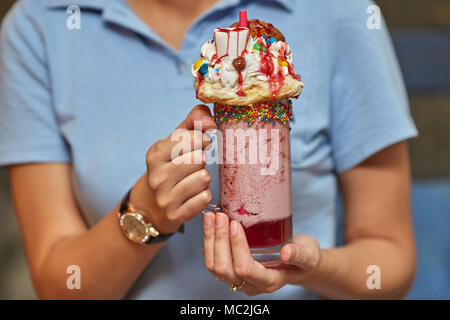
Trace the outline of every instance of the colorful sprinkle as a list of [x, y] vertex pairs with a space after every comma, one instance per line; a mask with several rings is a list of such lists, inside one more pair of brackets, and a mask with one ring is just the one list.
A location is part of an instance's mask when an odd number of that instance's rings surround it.
[[228, 122], [242, 120], [246, 121], [250, 126], [257, 120], [264, 123], [271, 123], [275, 124], [278, 121], [284, 124], [292, 120], [292, 101], [288, 100], [287, 102], [268, 102], [260, 103], [248, 106], [233, 106], [216, 103], [214, 106], [214, 118], [217, 123], [228, 121]]

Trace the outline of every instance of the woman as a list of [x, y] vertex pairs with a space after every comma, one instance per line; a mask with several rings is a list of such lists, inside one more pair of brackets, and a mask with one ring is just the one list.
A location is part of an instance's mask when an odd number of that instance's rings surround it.
[[[380, 30], [367, 28], [369, 1], [313, 1], [165, 0], [20, 0], [11, 11], [2, 24], [0, 62], [0, 164], [9, 166], [12, 191], [35, 289], [40, 298], [98, 299], [131, 298], [240, 299], [251, 296], [273, 299], [344, 298], [403, 298], [415, 277], [415, 248], [411, 223], [409, 163], [406, 140], [417, 133], [409, 114], [406, 94], [385, 25]], [[295, 120], [291, 133], [293, 180], [294, 240], [281, 251], [283, 266], [267, 269], [252, 259], [241, 226], [220, 213], [199, 214], [217, 194], [217, 169], [200, 164], [175, 166], [170, 159], [171, 147], [170, 132], [177, 127], [189, 130], [193, 137], [202, 133], [194, 132], [193, 121], [202, 121], [204, 130], [216, 127], [207, 106], [196, 106], [189, 64], [197, 59], [201, 44], [210, 37], [215, 26], [226, 27], [234, 22], [240, 9], [248, 10], [250, 17], [271, 22], [284, 33], [293, 50], [296, 69], [302, 76], [306, 87], [300, 99], [294, 103]], [[149, 217], [161, 241], [140, 246], [124, 236], [117, 217], [122, 199], [131, 186], [130, 203]], [[335, 248], [336, 197], [338, 183], [343, 196], [345, 211], [345, 246]], [[66, 286], [68, 268], [74, 265], [80, 268], [81, 287], [73, 290]], [[368, 285], [371, 267], [380, 271], [381, 289]], [[65, 20], [77, 18], [77, 10], [67, 8], [75, 3], [80, 7], [80, 28], [68, 28]], [[202, 154], [208, 141], [201, 148], [185, 153], [184, 158]], [[230, 291], [229, 286], [239, 289], [243, 294]], [[183, 224], [184, 234], [176, 232]]]

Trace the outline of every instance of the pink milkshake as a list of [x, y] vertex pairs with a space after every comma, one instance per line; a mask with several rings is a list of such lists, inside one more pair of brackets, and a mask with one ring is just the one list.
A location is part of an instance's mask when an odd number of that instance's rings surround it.
[[266, 264], [279, 264], [279, 252], [282, 246], [292, 239], [292, 202], [290, 141], [289, 124], [292, 117], [292, 103], [290, 98], [298, 98], [303, 87], [300, 76], [294, 73], [291, 51], [280, 31], [271, 24], [257, 20], [247, 20], [245, 15], [239, 24], [235, 24], [230, 28], [219, 28], [215, 30], [213, 40], [208, 41], [203, 45], [200, 59], [191, 67], [195, 80], [194, 85], [198, 99], [205, 103], [214, 103], [214, 115], [218, 128], [218, 150], [221, 154], [219, 168], [220, 209], [233, 219], [241, 223], [244, 228], [249, 246], [255, 259]]
[[[219, 165], [220, 208], [231, 217], [243, 225], [249, 245], [252, 249], [277, 247], [289, 241], [292, 236], [291, 173], [290, 158], [290, 146], [289, 125], [278, 121], [265, 123], [258, 120], [250, 126], [244, 119], [239, 121], [218, 121], [218, 128], [222, 134], [222, 139], [218, 139], [219, 144], [218, 149], [222, 151], [223, 163]], [[221, 115], [220, 106], [215, 106], [215, 115]]]

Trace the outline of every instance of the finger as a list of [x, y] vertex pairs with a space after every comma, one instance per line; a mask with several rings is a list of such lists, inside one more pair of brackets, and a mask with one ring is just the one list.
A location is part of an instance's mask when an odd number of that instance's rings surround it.
[[204, 168], [189, 175], [175, 185], [170, 192], [173, 199], [177, 199], [176, 206], [179, 206], [192, 197], [209, 188], [210, 183], [211, 179], [208, 169]]
[[164, 153], [161, 153], [160, 158], [163, 162], [168, 162], [172, 161], [185, 154], [197, 150], [206, 150], [207, 147], [211, 145], [212, 141], [211, 136], [200, 131], [194, 130], [176, 129], [165, 139], [161, 140], [163, 145]]
[[208, 271], [214, 273], [214, 247], [215, 225], [215, 215], [211, 212], [205, 212], [203, 215], [204, 239], [204, 248], [205, 266]]
[[202, 149], [198, 149], [196, 150], [190, 151], [183, 154], [173, 159], [169, 162], [170, 166], [170, 170], [180, 170], [179, 166], [183, 166], [200, 165], [205, 166], [207, 158], [206, 159], [206, 154]]
[[232, 257], [229, 234], [229, 219], [227, 215], [220, 212], [216, 214], [215, 242], [214, 249], [214, 268], [216, 275], [223, 279], [230, 284], [240, 284], [242, 281], [234, 272], [233, 268]]
[[258, 262], [253, 259], [248, 244], [242, 225], [236, 221], [233, 220], [230, 225], [230, 238], [233, 261], [233, 265], [235, 272], [240, 278], [245, 279], [250, 283], [258, 287], [262, 287], [267, 289], [267, 291], [274, 291], [279, 283], [280, 285], [282, 279], [279, 279], [275, 270], [268, 269]]
[[255, 296], [261, 294], [266, 293], [266, 292], [254, 285], [246, 281], [239, 291], [244, 293], [248, 296]]
[[[148, 168], [150, 169], [162, 163], [170, 162], [186, 153], [189, 153], [196, 150], [204, 150], [213, 142], [210, 136], [199, 131], [178, 129], [168, 137], [157, 141], [150, 147], [146, 155], [146, 160]], [[191, 161], [190, 163], [196, 163]]]
[[189, 130], [193, 130], [195, 126], [195, 121], [201, 121], [202, 131], [204, 131], [215, 128], [216, 126], [212, 116], [209, 108], [205, 105], [196, 105], [191, 111], [186, 118], [177, 128]]
[[[205, 168], [206, 166], [206, 155], [202, 150], [197, 150], [190, 153], [186, 154], [179, 158], [179, 162], [175, 163], [174, 161], [168, 162], [170, 163], [163, 164], [160, 170], [164, 171], [167, 178], [165, 181], [169, 189], [174, 188], [176, 184], [180, 183], [184, 179], [192, 174]], [[191, 163], [188, 162], [191, 161]]]
[[[212, 139], [210, 133], [204, 133], [198, 130], [193, 130], [177, 129], [172, 132], [170, 136], [166, 138], [171, 145], [174, 150], [174, 155], [179, 149], [178, 155], [194, 150], [204, 149], [212, 143]], [[172, 155], [172, 160], [174, 157]], [[178, 149], [175, 149], [176, 146]]]
[[320, 249], [318, 241], [314, 238], [307, 235], [302, 234], [300, 235], [295, 235], [291, 243], [286, 245], [282, 248], [280, 253], [282, 262], [291, 265], [299, 267], [305, 270], [314, 270], [319, 262], [320, 256]]
[[203, 191], [191, 198], [186, 201], [175, 211], [175, 215], [177, 216], [177, 220], [181, 221], [185, 221], [189, 220], [193, 218], [206, 209], [209, 203], [211, 202], [212, 196], [210, 188], [206, 189], [208, 190]]

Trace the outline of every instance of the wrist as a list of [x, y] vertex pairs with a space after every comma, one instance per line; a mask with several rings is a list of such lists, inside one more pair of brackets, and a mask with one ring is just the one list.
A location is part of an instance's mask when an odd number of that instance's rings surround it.
[[149, 187], [146, 179], [146, 175], [143, 175], [133, 187], [130, 194], [130, 201], [135, 208], [145, 213], [155, 229], [159, 231], [163, 235], [171, 234], [175, 232], [180, 229], [181, 224], [174, 224], [167, 221], [165, 213], [162, 209], [158, 207], [153, 193]]
[[330, 276], [330, 271], [332, 272], [332, 266], [331, 271], [329, 265], [330, 261], [328, 256], [330, 249], [319, 249], [319, 258], [315, 267], [309, 272], [304, 276], [299, 279], [296, 283], [308, 289], [310, 289], [319, 283], [320, 284], [327, 280], [327, 277]]
[[[304, 246], [295, 248], [295, 253], [291, 253], [293, 256], [292, 261], [287, 263], [295, 267], [297, 271], [292, 274], [292, 278], [290, 279], [289, 284], [293, 284], [305, 286], [305, 284], [315, 280], [314, 279], [320, 278], [321, 268], [322, 268], [323, 260], [324, 250], [319, 247], [318, 242], [316, 246], [315, 244], [316, 241], [312, 242], [313, 246], [308, 247]], [[300, 251], [305, 251], [301, 254]]]

